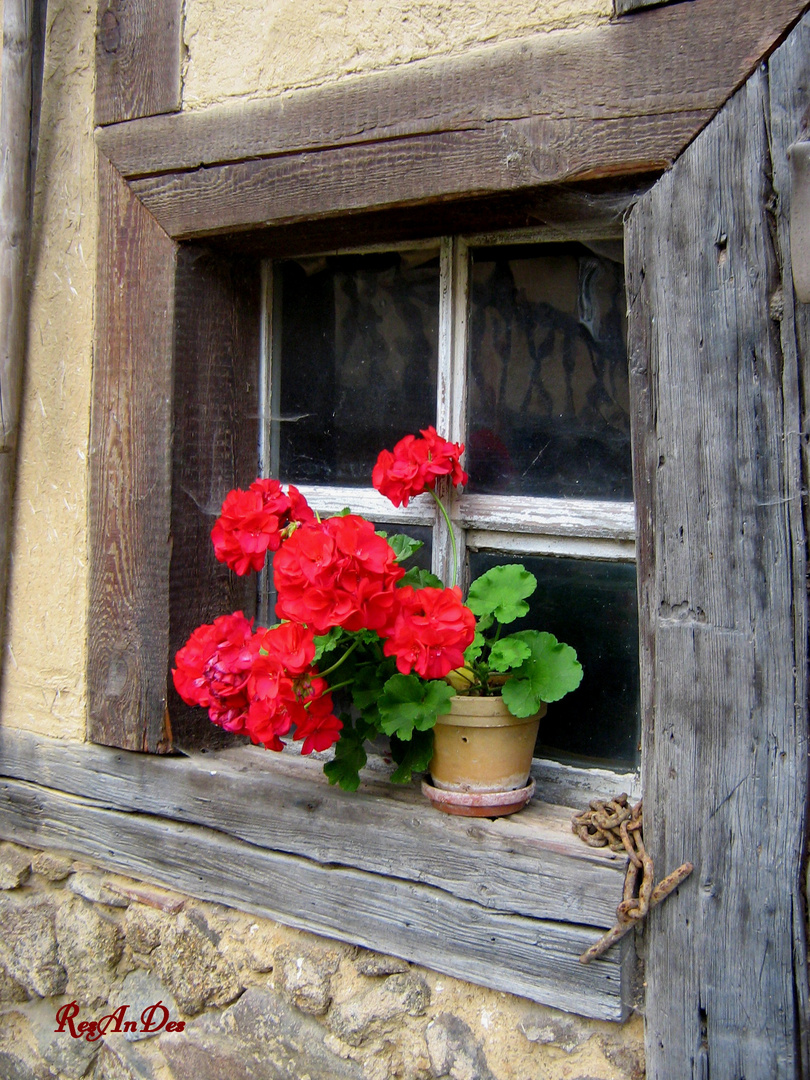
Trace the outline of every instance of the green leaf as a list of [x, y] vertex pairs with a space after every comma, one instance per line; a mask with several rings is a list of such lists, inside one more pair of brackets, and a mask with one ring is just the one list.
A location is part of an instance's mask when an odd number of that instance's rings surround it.
[[526, 641], [519, 639], [515, 636], [509, 636], [494, 643], [490, 652], [489, 661], [490, 668], [498, 672], [504, 672], [519, 665], [531, 656], [531, 647]]
[[399, 766], [389, 778], [396, 783], [409, 783], [414, 772], [423, 772], [427, 770], [433, 755], [433, 730], [426, 731], [414, 731], [410, 742], [405, 742], [395, 736], [391, 736], [391, 748], [392, 756]]
[[427, 587], [440, 588], [444, 586], [441, 580], [430, 572], [424, 569], [417, 567], [411, 567], [397, 583], [398, 588], [408, 584], [416, 589]]
[[483, 648], [485, 644], [485, 640], [482, 633], [476, 630], [473, 641], [464, 652], [464, 660], [466, 665], [472, 665], [480, 656]]
[[353, 680], [351, 691], [353, 703], [357, 709], [363, 712], [376, 703], [382, 692], [386, 678], [388, 665], [363, 664], [353, 675]]
[[512, 636], [526, 642], [530, 648], [530, 655], [506, 682], [502, 691], [503, 699], [512, 714], [518, 717], [529, 717], [540, 708], [541, 703], [556, 701], [580, 685], [583, 673], [574, 648], [559, 642], [550, 632], [526, 631]]
[[335, 748], [335, 758], [325, 764], [323, 770], [330, 784], [338, 784], [344, 791], [356, 791], [360, 782], [359, 771], [366, 765], [367, 757], [364, 747], [366, 725], [361, 724], [358, 729], [352, 727], [350, 719], [344, 714], [341, 718], [345, 724]]
[[324, 635], [315, 636], [314, 641], [316, 649], [315, 653], [314, 662], [318, 663], [322, 657], [337, 648], [341, 640], [345, 633], [341, 627], [333, 627]]
[[389, 545], [394, 550], [397, 562], [401, 563], [405, 561], [424, 546], [423, 542], [404, 534], [395, 534], [391, 536], [378, 532], [378, 535], [383, 535], [387, 540]]
[[536, 589], [536, 578], [520, 564], [508, 564], [494, 567], [473, 582], [470, 587], [467, 605], [477, 616], [493, 615], [499, 623], [509, 623], [526, 614], [530, 607], [525, 601]]
[[401, 740], [410, 741], [415, 730], [426, 731], [434, 726], [437, 716], [448, 711], [450, 699], [455, 695], [455, 690], [442, 680], [423, 681], [419, 676], [397, 674], [388, 679], [378, 703], [382, 729], [388, 736], [395, 735]]

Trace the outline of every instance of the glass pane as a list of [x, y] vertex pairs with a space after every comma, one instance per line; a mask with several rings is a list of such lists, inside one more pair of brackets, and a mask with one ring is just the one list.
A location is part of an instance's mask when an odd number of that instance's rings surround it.
[[368, 486], [379, 450], [391, 446], [405, 434], [435, 423], [439, 301], [439, 269], [438, 248], [412, 251], [290, 260], [277, 264], [274, 310], [274, 428], [272, 437], [274, 474], [293, 481]]
[[567, 243], [481, 249], [472, 254], [469, 366], [469, 424], [467, 451], [470, 491], [532, 495], [632, 499], [628, 377], [625, 337], [624, 275], [619, 242], [591, 245]]
[[397, 522], [391, 522], [379, 521], [375, 519], [375, 526], [378, 531], [386, 532], [389, 537], [396, 534], [404, 534], [423, 543], [423, 547], [403, 563], [406, 570], [415, 567], [430, 571], [432, 555], [432, 528], [428, 526], [419, 526]]
[[608, 767], [635, 768], [639, 760], [638, 747], [640, 734], [639, 701], [638, 621], [635, 565], [548, 557], [522, 557], [513, 559], [500, 554], [469, 553], [472, 580], [496, 564], [520, 561], [538, 580], [538, 588], [530, 599], [530, 615], [511, 625], [515, 629], [544, 629], [575, 648], [585, 674], [579, 688], [559, 701], [548, 706], [548, 714], [541, 723], [538, 741], [538, 756], [572, 757]]

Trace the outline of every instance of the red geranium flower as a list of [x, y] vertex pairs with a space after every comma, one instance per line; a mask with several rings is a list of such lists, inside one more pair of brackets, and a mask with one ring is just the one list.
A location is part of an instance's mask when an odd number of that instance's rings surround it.
[[472, 643], [475, 631], [475, 616], [462, 602], [460, 589], [456, 586], [445, 589], [428, 587], [416, 590], [408, 585], [398, 590], [399, 610], [392, 630], [384, 644], [384, 655], [395, 657], [398, 670], [405, 675], [414, 670], [423, 678], [432, 679], [442, 678], [456, 668], [462, 666], [464, 650]]
[[464, 450], [464, 444], [453, 444], [439, 436], [433, 426], [420, 431], [422, 438], [411, 435], [407, 435], [395, 445], [393, 453], [384, 449], [379, 455], [372, 474], [373, 486], [396, 506], [407, 506], [410, 498], [435, 488], [437, 478], [448, 475], [453, 486], [467, 483], [468, 477], [460, 463], [460, 457]]
[[247, 620], [242, 612], [216, 618], [215, 623], [199, 626], [176, 655], [176, 667], [172, 671], [174, 685], [186, 704], [208, 708], [211, 721], [232, 731], [242, 731], [245, 727], [248, 705], [247, 685], [254, 658], [254, 639], [251, 621]]
[[390, 625], [395, 607], [394, 587], [405, 571], [397, 564], [395, 553], [385, 539], [376, 535], [373, 524], [354, 514], [302, 526], [286, 541], [274, 560], [274, 582], [278, 597], [275, 613], [281, 618], [304, 623], [316, 634], [325, 634], [331, 627], [340, 626], [351, 631], [367, 628], [381, 631]]
[[302, 695], [304, 716], [297, 720], [295, 738], [299, 740], [304, 739], [300, 754], [307, 755], [313, 752], [327, 749], [338, 741], [343, 724], [334, 714], [332, 699], [325, 679], [314, 675], [306, 679], [296, 680], [297, 692]]
[[252, 483], [247, 491], [236, 489], [229, 492], [224, 501], [221, 514], [214, 526], [211, 534], [216, 557], [219, 561], [224, 562], [239, 575], [262, 569], [268, 551], [277, 551], [281, 543], [283, 529], [291, 522], [305, 522], [314, 520], [314, 514], [302, 495], [290, 484], [288, 494], [284, 493], [278, 481], [273, 479], [258, 479]]

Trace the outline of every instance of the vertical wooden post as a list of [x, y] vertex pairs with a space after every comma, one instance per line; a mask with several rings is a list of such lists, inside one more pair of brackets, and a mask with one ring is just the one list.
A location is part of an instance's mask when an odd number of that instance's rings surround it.
[[647, 931], [647, 1075], [653, 1080], [781, 1080], [806, 1075], [807, 987], [805, 928], [801, 886], [808, 787], [806, 541], [802, 517], [801, 339], [795, 327], [785, 224], [790, 194], [784, 183], [789, 136], [810, 102], [810, 22], [806, 17], [768, 64], [756, 72], [633, 211], [629, 220], [627, 257], [631, 369], [635, 413], [640, 419], [635, 446], [641, 620], [645, 839], [661, 874], [690, 859], [696, 870], [675, 896], [651, 914]]
[[26, 342], [28, 297], [26, 283], [32, 204], [32, 179], [35, 163], [39, 105], [43, 50], [46, 3], [35, 0], [4, 0], [3, 13], [2, 89], [0, 99], [0, 306], [0, 685], [5, 654], [6, 605], [11, 551], [14, 495]]

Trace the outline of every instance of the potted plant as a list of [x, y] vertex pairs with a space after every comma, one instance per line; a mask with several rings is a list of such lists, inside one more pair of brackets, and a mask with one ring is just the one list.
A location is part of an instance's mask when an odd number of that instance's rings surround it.
[[[471, 584], [466, 603], [455, 581], [448, 587], [427, 571], [406, 565], [421, 545], [408, 536], [379, 534], [372, 523], [347, 511], [322, 521], [292, 484], [285, 490], [276, 479], [258, 479], [246, 490], [229, 491], [211, 535], [216, 556], [239, 575], [260, 570], [271, 551], [279, 625], [258, 629], [240, 611], [198, 628], [177, 654], [173, 682], [185, 702], [207, 708], [211, 721], [272, 750], [282, 750], [284, 735], [300, 741], [303, 755], [335, 746], [334, 757], [323, 766], [328, 779], [347, 790], [356, 790], [366, 757], [365, 743], [381, 734], [388, 736], [395, 767], [393, 782], [409, 782], [413, 774], [431, 768], [433, 783], [424, 786], [436, 805], [451, 812], [496, 814], [515, 810], [528, 799], [527, 780], [538, 723], [546, 705], [578, 686], [583, 672], [573, 649], [546, 633], [530, 630], [503, 634], [503, 628], [527, 613], [536, 580], [521, 564], [494, 567]], [[436, 489], [438, 480], [454, 486], [468, 482], [460, 461], [464, 446], [446, 441], [431, 427], [381, 452], [373, 471], [373, 486], [398, 506], [427, 491], [453, 529]], [[453, 775], [453, 764], [479, 760], [496, 765], [503, 736], [511, 731], [523, 745], [524, 764], [501, 763], [487, 774]], [[474, 751], [478, 728], [483, 731], [484, 751]]]

